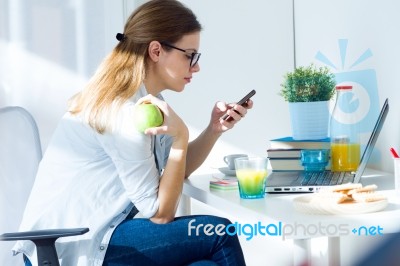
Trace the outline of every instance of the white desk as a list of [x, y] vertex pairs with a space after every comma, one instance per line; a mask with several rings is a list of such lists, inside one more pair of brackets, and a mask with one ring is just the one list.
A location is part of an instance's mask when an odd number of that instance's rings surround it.
[[[374, 226], [380, 226], [384, 234], [397, 232], [400, 231], [400, 197], [396, 195], [394, 190], [390, 190], [394, 187], [393, 175], [381, 172], [375, 170], [367, 169], [361, 181], [363, 185], [373, 184], [377, 184], [380, 191], [388, 197], [389, 203], [386, 209], [380, 212], [358, 215], [309, 215], [300, 213], [294, 210], [292, 199], [303, 194], [266, 194], [265, 199], [240, 199], [238, 190], [232, 191], [225, 191], [211, 190], [208, 185], [213, 174], [194, 175], [185, 181], [183, 189], [183, 198], [181, 202], [181, 208], [186, 214], [190, 214], [190, 197], [217, 209], [223, 207], [223, 211], [234, 217], [255, 221], [261, 221], [263, 225], [283, 223], [281, 224], [294, 225], [299, 224], [304, 225], [307, 229], [317, 225], [334, 227], [345, 224], [349, 230], [363, 226], [368, 228]], [[313, 233], [312, 237], [308, 234], [304, 235], [299, 233], [289, 238], [293, 238], [295, 246], [294, 251], [294, 265], [298, 265], [306, 259], [311, 259], [310, 242], [310, 238], [324, 236], [328, 236], [328, 253], [330, 265], [340, 265], [340, 235], [340, 231], [331, 230], [328, 234]], [[349, 234], [353, 234], [350, 230]]]

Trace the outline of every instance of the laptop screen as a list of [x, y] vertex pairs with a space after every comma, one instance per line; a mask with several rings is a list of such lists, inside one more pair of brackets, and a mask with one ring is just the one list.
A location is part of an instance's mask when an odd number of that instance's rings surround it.
[[363, 154], [360, 161], [360, 164], [356, 173], [354, 180], [355, 184], [359, 182], [368, 162], [369, 159], [371, 155], [376, 142], [381, 130], [389, 109], [388, 99], [386, 99], [379, 115], [376, 123], [369, 139]]

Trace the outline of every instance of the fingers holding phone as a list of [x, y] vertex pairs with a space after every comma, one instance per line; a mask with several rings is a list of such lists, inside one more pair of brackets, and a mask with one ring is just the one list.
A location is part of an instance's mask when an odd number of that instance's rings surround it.
[[232, 103], [227, 105], [227, 110], [224, 116], [220, 118], [224, 121], [230, 122], [233, 121], [237, 121], [241, 120], [241, 118], [245, 116], [247, 112], [247, 109], [244, 107], [235, 103]]
[[230, 104], [229, 103], [227, 112], [220, 118], [224, 121], [230, 122], [233, 121], [238, 121], [247, 113], [247, 109], [251, 109], [253, 105], [253, 103], [251, 99], [250, 98], [257, 92], [254, 90], [252, 90], [245, 96], [235, 104]]

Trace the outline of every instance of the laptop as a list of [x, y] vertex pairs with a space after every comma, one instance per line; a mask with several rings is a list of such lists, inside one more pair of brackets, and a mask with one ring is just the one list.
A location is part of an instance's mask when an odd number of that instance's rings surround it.
[[321, 172], [291, 171], [285, 171], [273, 172], [267, 177], [266, 192], [269, 193], [292, 193], [305, 192], [309, 193], [316, 192], [322, 187], [326, 186], [330, 186], [348, 183], [359, 183], [362, 175], [365, 169], [379, 135], [389, 110], [388, 98], [386, 99], [377, 120], [368, 142], [362, 156], [356, 172], [333, 172], [328, 170]]

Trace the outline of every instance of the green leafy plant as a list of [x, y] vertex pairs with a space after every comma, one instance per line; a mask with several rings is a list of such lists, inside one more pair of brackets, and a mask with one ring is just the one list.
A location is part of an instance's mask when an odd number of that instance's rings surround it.
[[327, 67], [316, 68], [312, 63], [309, 67], [298, 67], [292, 72], [286, 73], [284, 77], [284, 83], [281, 84], [281, 89], [280, 94], [287, 102], [305, 102], [326, 101], [331, 99], [335, 92], [335, 87], [336, 83], [334, 75], [329, 70]]

